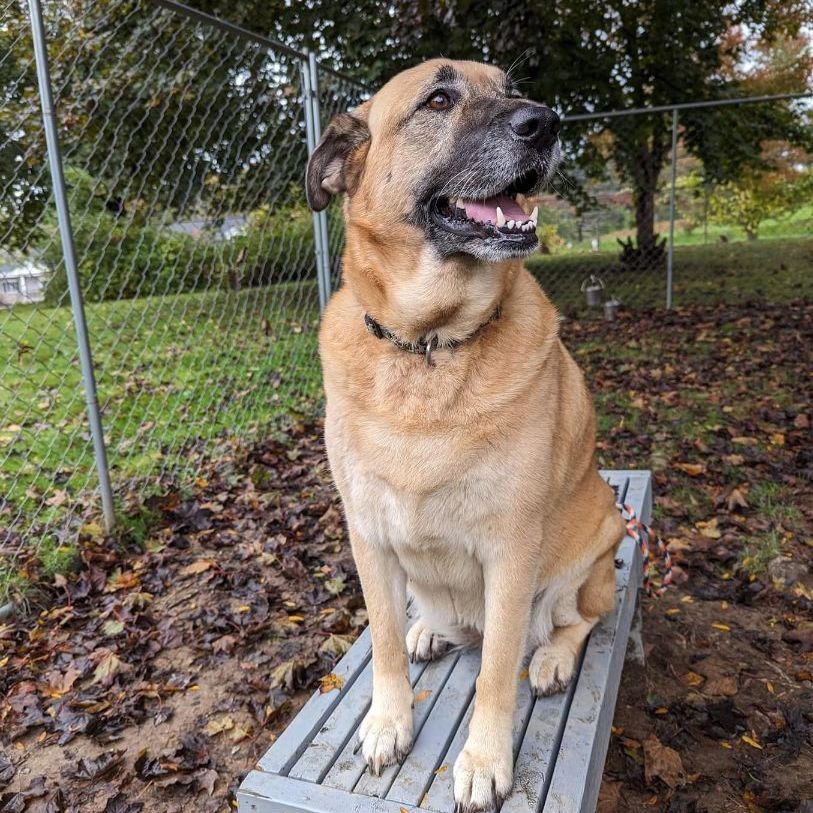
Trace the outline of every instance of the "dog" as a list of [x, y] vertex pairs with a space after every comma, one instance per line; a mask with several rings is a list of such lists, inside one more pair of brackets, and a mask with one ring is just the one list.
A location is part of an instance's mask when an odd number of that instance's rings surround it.
[[[342, 193], [346, 231], [342, 285], [327, 305], [319, 334], [326, 398], [325, 439], [331, 471], [344, 506], [349, 536], [369, 615], [374, 682], [371, 706], [358, 731], [362, 752], [372, 772], [403, 759], [413, 743], [412, 692], [407, 661], [438, 658], [449, 648], [481, 640], [482, 662], [466, 744], [454, 765], [454, 794], [459, 811], [486, 811], [510, 793], [513, 777], [512, 728], [520, 666], [530, 652], [529, 681], [539, 696], [562, 690], [572, 678], [582, 644], [599, 617], [615, 605], [614, 555], [625, 531], [611, 488], [601, 479], [595, 464], [595, 414], [582, 374], [558, 338], [558, 313], [520, 261], [537, 248], [537, 209], [529, 215], [521, 206], [522, 196], [537, 193], [559, 162], [559, 118], [549, 107], [524, 99], [506, 74], [492, 65], [438, 58], [401, 72], [352, 112], [335, 116], [309, 161], [306, 177], [308, 203], [317, 212]], [[404, 636], [408, 591], [415, 603], [418, 618]]]

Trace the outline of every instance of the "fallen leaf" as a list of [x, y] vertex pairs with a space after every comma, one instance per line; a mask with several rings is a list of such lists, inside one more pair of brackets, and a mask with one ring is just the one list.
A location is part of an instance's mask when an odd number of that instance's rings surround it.
[[721, 536], [721, 532], [718, 527], [718, 522], [716, 517], [715, 517], [708, 521], [699, 521], [696, 523], [696, 527], [704, 537], [712, 539], [719, 539]]
[[47, 505], [54, 507], [58, 507], [63, 505], [68, 499], [68, 495], [66, 491], [62, 490], [56, 490], [52, 497], [51, 497], [45, 501]]
[[208, 559], [199, 559], [180, 569], [179, 576], [182, 577], [199, 574], [208, 570], [216, 563], [212, 560]]
[[133, 802], [125, 793], [118, 793], [114, 796], [109, 798], [104, 809], [104, 813], [139, 813], [143, 806], [143, 802]]
[[9, 783], [16, 773], [16, 767], [4, 751], [0, 751], [0, 789], [4, 788]]
[[204, 730], [208, 735], [213, 737], [225, 731], [231, 730], [234, 726], [234, 720], [229, 716], [225, 716], [221, 718], [210, 720], [207, 724]]
[[103, 633], [107, 636], [113, 637], [119, 634], [123, 631], [125, 626], [122, 621], [114, 619], [110, 619], [103, 624], [102, 629]]
[[432, 691], [427, 689], [417, 692], [414, 696], [414, 702], [418, 703], [422, 702], [432, 695]]
[[111, 684], [117, 675], [131, 668], [124, 662], [112, 651], [108, 649], [97, 650], [101, 655], [98, 661], [91, 680], [92, 683], [100, 683], [106, 686]]
[[677, 751], [667, 746], [663, 745], [655, 735], [651, 734], [643, 743], [645, 777], [647, 785], [652, 785], [655, 779], [659, 779], [672, 789], [685, 785], [687, 780], [681, 758]]
[[334, 690], [340, 690], [343, 686], [345, 682], [344, 678], [334, 673], [331, 673], [320, 678], [319, 683], [320, 692], [324, 694]]
[[621, 802], [621, 797], [622, 783], [619, 781], [604, 779], [601, 784], [598, 797], [596, 809], [596, 813], [617, 813]]
[[214, 792], [214, 786], [218, 779], [218, 774], [216, 770], [212, 769], [206, 769], [195, 774], [195, 779], [198, 789], [206, 791], [208, 796], [212, 796]]
[[698, 477], [705, 473], [706, 469], [704, 464], [696, 463], [687, 463], [679, 462], [674, 464], [674, 467], [693, 477]]
[[726, 501], [729, 511], [732, 511], [736, 508], [740, 508], [744, 509], [750, 507], [743, 492], [740, 488], [734, 487], [727, 497]]

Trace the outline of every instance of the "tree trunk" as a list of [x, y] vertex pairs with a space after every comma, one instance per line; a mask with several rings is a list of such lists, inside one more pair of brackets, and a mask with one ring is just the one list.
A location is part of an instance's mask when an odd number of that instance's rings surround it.
[[655, 202], [658, 179], [668, 151], [667, 138], [668, 131], [661, 116], [652, 121], [652, 129], [650, 133], [630, 131], [615, 133], [620, 137], [615, 155], [619, 165], [625, 165], [632, 181], [635, 212], [637, 246], [643, 257], [653, 256], [656, 244], [655, 223]]
[[745, 227], [746, 236], [748, 241], [757, 240], [757, 230], [750, 227]]
[[644, 256], [650, 256], [655, 247], [656, 239], [654, 225], [657, 173], [652, 177], [647, 177], [641, 185], [635, 189], [635, 213], [637, 246]]

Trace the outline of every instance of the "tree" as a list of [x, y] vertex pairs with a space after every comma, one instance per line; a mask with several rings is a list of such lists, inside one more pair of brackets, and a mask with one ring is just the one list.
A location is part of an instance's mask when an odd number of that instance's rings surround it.
[[[128, 217], [137, 212], [140, 219], [229, 213], [233, 207], [246, 212], [282, 197], [290, 202], [291, 180], [299, 179], [306, 154], [297, 62], [217, 29], [195, 25], [186, 18], [141, 0], [65, 0], [43, 4], [59, 133], [65, 164], [93, 179], [92, 195]], [[22, 0], [11, 0], [0, 25], [0, 247], [30, 247], [39, 236], [50, 189], [27, 11]], [[77, 196], [78, 208], [88, 198]]]
[[[766, 77], [780, 64], [783, 87], [802, 87], [806, 62], [797, 56], [813, 11], [807, 0], [529, 0], [519, 3], [502, 0], [357, 0], [351, 13], [335, 0], [195, 0], [196, 7], [296, 46], [314, 48], [324, 60], [376, 86], [398, 70], [430, 56], [484, 59], [510, 68], [525, 92], [570, 114], [736, 96], [747, 90], [748, 64]], [[210, 207], [225, 212], [240, 194], [248, 210], [263, 204], [275, 189], [285, 190], [304, 159], [297, 61], [196, 24], [143, 0], [64, 0], [44, 5], [65, 157], [98, 179], [102, 193], [118, 199], [149, 198], [150, 214]], [[23, 185], [0, 216], [15, 223], [35, 222], [48, 194], [39, 127], [16, 127], [37, 105], [23, 0], [12, 0], [10, 22], [0, 27], [0, 190], [15, 182]], [[658, 114], [565, 124], [568, 165], [601, 177], [610, 156], [620, 176], [633, 187], [638, 248], [645, 253], [655, 245], [654, 206], [658, 178], [670, 151], [670, 117]], [[708, 178], [720, 184], [735, 179], [749, 166], [764, 167], [761, 145], [766, 139], [810, 143], [810, 126], [791, 105], [750, 106], [747, 116], [734, 107], [682, 115], [683, 140], [687, 149], [702, 159]], [[275, 182], [255, 169], [273, 165], [281, 175]], [[752, 58], [753, 43], [762, 43], [764, 58]], [[27, 156], [37, 170], [30, 172], [18, 156]], [[604, 129], [611, 138], [594, 138]]]
[[747, 169], [738, 180], [725, 183], [716, 188], [710, 199], [710, 215], [716, 223], [739, 225], [745, 232], [748, 239], [753, 240], [757, 238], [759, 226], [766, 219], [775, 218], [794, 211], [807, 202], [813, 200], [813, 167], [808, 156], [803, 156], [785, 144], [774, 144], [765, 151], [775, 153], [769, 160], [773, 168], [769, 170]]
[[[755, 41], [769, 51], [773, 42], [803, 42], [804, 25], [813, 18], [813, 8], [804, 0], [705, 0], [554, 0], [517, 2], [460, 0], [361, 0], [348, 15], [339, 4], [322, 0], [291, 4], [278, 0], [259, 5], [251, 0], [228, 2], [228, 17], [315, 49], [375, 85], [406, 66], [432, 56], [483, 59], [513, 68], [527, 93], [570, 113], [625, 109], [740, 96], [750, 91], [742, 58]], [[625, 181], [633, 186], [638, 248], [645, 254], [655, 247], [654, 208], [658, 179], [670, 151], [670, 116], [655, 114], [613, 118], [587, 124], [569, 123], [566, 130], [570, 159], [598, 174], [606, 163], [589, 136], [605, 127], [612, 135], [611, 157]], [[811, 132], [791, 105], [773, 105], [743, 111], [733, 108], [683, 114], [683, 136], [686, 147], [707, 165], [709, 177], [720, 183], [734, 179], [748, 166], [761, 166], [761, 143], [766, 139], [784, 138], [809, 145]], [[803, 90], [809, 73], [797, 59], [793, 71], [783, 71], [784, 89]], [[225, 0], [198, 0], [198, 5], [212, 11], [226, 10]], [[764, 69], [765, 60], [753, 64]]]

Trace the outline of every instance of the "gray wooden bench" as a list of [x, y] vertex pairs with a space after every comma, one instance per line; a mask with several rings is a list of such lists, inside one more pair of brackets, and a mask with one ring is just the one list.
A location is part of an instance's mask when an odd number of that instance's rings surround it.
[[[410, 666], [416, 700], [414, 709], [415, 743], [403, 764], [386, 769], [379, 778], [371, 775], [356, 748], [357, 729], [370, 704], [372, 681], [369, 629], [365, 631], [333, 671], [344, 680], [341, 689], [314, 695], [244, 780], [237, 794], [239, 813], [450, 813], [454, 810], [452, 766], [465, 741], [479, 667], [479, 651], [451, 653], [435, 662]], [[514, 727], [515, 757], [515, 788], [500, 810], [504, 813], [591, 813], [595, 810], [618, 689], [641, 578], [641, 554], [629, 536], [622, 543], [618, 556], [616, 608], [595, 627], [586, 645], [578, 675], [565, 694], [533, 700], [527, 678], [522, 679]], [[648, 522], [651, 511], [651, 478], [649, 472], [607, 471], [602, 474], [617, 490], [619, 499], [632, 505], [637, 515]]]

